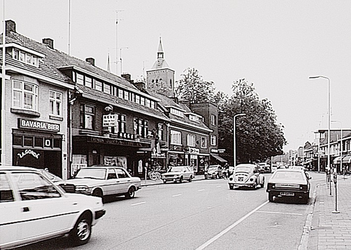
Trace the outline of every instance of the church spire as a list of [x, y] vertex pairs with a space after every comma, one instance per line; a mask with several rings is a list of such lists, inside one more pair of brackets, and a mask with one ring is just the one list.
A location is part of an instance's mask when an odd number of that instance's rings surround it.
[[161, 36], [160, 39], [157, 55], [157, 59], [163, 59], [164, 58], [164, 54], [162, 45]]

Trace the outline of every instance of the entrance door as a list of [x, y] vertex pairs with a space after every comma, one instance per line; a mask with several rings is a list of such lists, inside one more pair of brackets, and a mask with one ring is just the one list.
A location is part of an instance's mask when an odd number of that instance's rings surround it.
[[45, 151], [44, 156], [44, 168], [47, 168], [49, 171], [57, 176], [62, 177], [62, 167], [61, 156], [61, 152], [53, 151]]

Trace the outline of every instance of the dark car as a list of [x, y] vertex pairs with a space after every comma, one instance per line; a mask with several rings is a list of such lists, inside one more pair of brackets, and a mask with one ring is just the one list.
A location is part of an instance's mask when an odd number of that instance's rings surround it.
[[209, 165], [207, 169], [205, 171], [204, 175], [205, 179], [209, 179], [209, 178], [213, 179], [222, 178], [223, 176], [223, 169], [221, 165]]
[[290, 198], [298, 199], [305, 203], [307, 203], [309, 199], [310, 187], [310, 183], [309, 181], [311, 178], [305, 171], [297, 169], [277, 169], [271, 177], [267, 185], [267, 189], [269, 201], [273, 201], [278, 198], [285, 198], [292, 199]]

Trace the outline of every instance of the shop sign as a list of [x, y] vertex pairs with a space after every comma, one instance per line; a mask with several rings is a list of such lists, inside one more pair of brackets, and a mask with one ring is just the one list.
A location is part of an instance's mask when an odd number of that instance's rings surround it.
[[53, 123], [42, 121], [33, 120], [21, 118], [19, 118], [18, 121], [18, 127], [20, 128], [33, 129], [46, 131], [55, 132], [59, 132], [60, 130], [60, 124]]
[[114, 114], [109, 114], [107, 115], [103, 115], [103, 127], [115, 127], [117, 124], [117, 118], [116, 120], [117, 116]]
[[34, 158], [39, 159], [40, 154], [30, 149], [27, 149], [19, 153], [16, 154], [20, 157], [19, 158], [23, 159], [22, 158], [27, 155], [32, 155]]
[[194, 148], [189, 147], [188, 150], [189, 154], [199, 154], [200, 151], [198, 150], [200, 149]]

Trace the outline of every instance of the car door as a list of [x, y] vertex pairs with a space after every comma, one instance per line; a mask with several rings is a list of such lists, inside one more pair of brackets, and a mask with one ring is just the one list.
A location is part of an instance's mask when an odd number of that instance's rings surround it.
[[105, 184], [104, 185], [104, 195], [110, 195], [118, 193], [116, 191], [119, 187], [119, 180], [118, 180], [116, 172], [114, 168], [108, 168], [107, 171], [107, 179]]
[[54, 185], [45, 178], [36, 172], [14, 172], [12, 175], [13, 179], [20, 196], [21, 202], [20, 210], [21, 216], [19, 217], [23, 223], [21, 223], [21, 239], [25, 241], [43, 238], [46, 234], [46, 236], [58, 234], [68, 230], [71, 222], [78, 211], [74, 208], [75, 204], [69, 204], [70, 200], [65, 197]]
[[127, 193], [131, 180], [130, 180], [129, 176], [124, 169], [120, 168], [117, 168], [115, 169], [117, 174], [118, 180], [118, 187], [117, 189], [119, 194], [126, 193]]
[[9, 176], [4, 172], [0, 172], [0, 247], [4, 247], [6, 244], [20, 240], [21, 226], [19, 222], [19, 218], [21, 214], [20, 207], [20, 203], [17, 198], [15, 201], [15, 192], [10, 185]]

